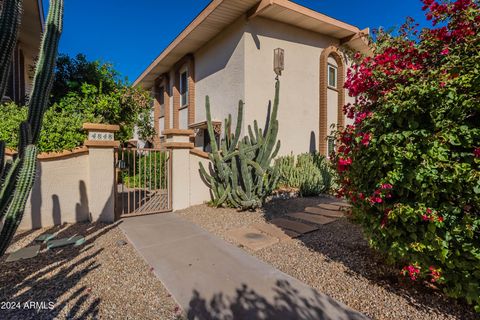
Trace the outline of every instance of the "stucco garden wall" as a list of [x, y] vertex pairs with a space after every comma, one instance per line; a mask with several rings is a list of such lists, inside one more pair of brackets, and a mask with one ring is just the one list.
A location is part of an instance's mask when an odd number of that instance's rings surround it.
[[89, 220], [89, 206], [87, 186], [90, 186], [89, 173], [89, 153], [83, 153], [66, 158], [62, 158], [50, 160], [39, 160], [36, 179], [29, 199], [26, 207], [24, 217], [19, 228], [22, 229], [29, 229], [57, 225], [67, 222], [77, 222]]
[[[115, 184], [114, 151], [113, 147], [100, 147], [82, 147], [71, 152], [67, 151], [54, 154], [39, 154], [35, 183], [27, 201], [24, 216], [18, 229], [27, 230], [57, 225], [87, 221], [94, 221], [113, 222], [115, 218], [114, 213], [115, 201], [114, 182]], [[13, 156], [10, 150], [7, 154], [7, 160]]]
[[190, 205], [196, 205], [204, 203], [210, 200], [210, 193], [209, 189], [205, 183], [201, 178], [199, 171], [200, 167], [198, 162], [201, 162], [207, 171], [211, 160], [190, 153]]

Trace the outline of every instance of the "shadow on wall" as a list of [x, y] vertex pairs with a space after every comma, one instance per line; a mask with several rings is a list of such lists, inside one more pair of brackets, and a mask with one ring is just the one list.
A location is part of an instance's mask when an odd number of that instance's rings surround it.
[[[276, 39], [281, 39], [288, 42], [297, 43], [309, 46], [321, 48], [325, 48], [332, 44], [336, 39], [327, 37], [329, 36], [318, 37], [318, 34], [304, 30], [301, 30], [305, 36], [299, 36], [298, 32], [300, 29], [290, 26], [286, 24], [266, 19], [256, 19], [247, 25], [246, 32], [249, 33], [256, 46], [257, 50], [261, 50], [261, 41], [259, 36]], [[273, 22], [274, 27], [271, 26]]]
[[[235, 24], [229, 28], [231, 29], [223, 33], [213, 40], [211, 42], [212, 44], [221, 48], [221, 50], [212, 50], [211, 45], [207, 45], [205, 49], [208, 54], [208, 63], [196, 64], [195, 75], [195, 79], [197, 82], [203, 80], [203, 79], [224, 69], [227, 65], [240, 42], [243, 36], [243, 32], [236, 32], [237, 24]], [[203, 57], [203, 49], [199, 52], [199, 56]]]
[[[42, 225], [41, 213], [42, 203], [42, 187], [41, 189], [42, 181], [42, 166], [41, 162], [37, 162], [37, 170], [35, 179], [36, 179], [32, 189], [30, 198], [31, 212], [31, 218], [32, 228], [40, 228]], [[54, 215], [55, 217], [55, 212]]]
[[[86, 183], [81, 179], [78, 184], [79, 196], [79, 202], [76, 203], [74, 208], [75, 212], [73, 214], [73, 208], [68, 203], [62, 207], [62, 199], [56, 194], [51, 195], [52, 203], [51, 209], [52, 211], [52, 223], [56, 226], [65, 223], [71, 223], [88, 221], [92, 221], [92, 216], [89, 209], [89, 203]], [[41, 175], [41, 169], [39, 169], [37, 178], [32, 191], [32, 195], [30, 199], [31, 209], [31, 213], [32, 229], [41, 228], [49, 224], [48, 221], [42, 221], [42, 205], [45, 207], [42, 200]], [[108, 202], [103, 210], [99, 220], [104, 221], [109, 220], [103, 216], [105, 216], [104, 212], [108, 210]], [[110, 197], [113, 198], [113, 189]]]
[[[56, 194], [52, 195], [52, 220], [54, 225], [56, 226], [66, 222], [70, 223], [88, 221], [92, 221], [90, 211], [89, 213], [89, 208], [87, 190], [85, 182], [83, 180], [79, 182], [79, 198], [80, 202], [75, 204], [75, 215], [70, 217], [70, 219], [65, 219], [66, 215], [72, 214], [68, 212], [62, 212], [62, 210], [59, 196]], [[42, 227], [41, 223], [41, 193], [38, 193], [39, 197], [32, 197], [32, 199], [35, 198], [40, 204], [35, 208], [32, 201], [32, 228], [40, 228]], [[34, 221], [41, 224], [33, 224]]]
[[309, 152], [312, 153], [316, 153], [317, 151], [316, 136], [314, 132], [315, 131], [311, 131], [310, 135]]
[[257, 293], [244, 284], [236, 290], [236, 295], [231, 297], [227, 296], [222, 293], [216, 293], [210, 301], [201, 296], [199, 292], [195, 291], [192, 294], [192, 298], [189, 304], [189, 309], [186, 313], [188, 319], [200, 319], [204, 320], [225, 319], [236, 319], [240, 320], [261, 319], [306, 320], [313, 320], [330, 319], [343, 320], [368, 319], [365, 316], [355, 311], [348, 309], [326, 295], [322, 295], [312, 290], [312, 294], [307, 297], [300, 295], [297, 290], [292, 287], [288, 281], [284, 280], [279, 280], [273, 289], [274, 295], [271, 300], [262, 296]]

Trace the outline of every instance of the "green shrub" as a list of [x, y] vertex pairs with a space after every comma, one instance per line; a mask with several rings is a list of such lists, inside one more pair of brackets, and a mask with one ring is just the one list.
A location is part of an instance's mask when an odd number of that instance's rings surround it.
[[280, 157], [275, 160], [275, 165], [280, 175], [278, 187], [294, 188], [299, 190], [299, 194], [304, 197], [311, 196], [316, 196], [320, 194], [329, 192], [332, 186], [332, 173], [328, 162], [325, 157], [317, 153], [305, 153], [297, 156], [291, 155]]
[[125, 168], [122, 173], [122, 177], [124, 185], [129, 188], [139, 188], [162, 189], [166, 189], [168, 186], [168, 171], [167, 164], [168, 152], [151, 152], [147, 151], [135, 152], [131, 150], [125, 150], [119, 154]]
[[[73, 149], [82, 145], [87, 136], [87, 132], [81, 128], [84, 122], [115, 124], [120, 124], [120, 132], [116, 134], [116, 139], [123, 142], [132, 138], [134, 127], [138, 126], [140, 132], [147, 136], [140, 137], [149, 140], [154, 133], [151, 122], [145, 120], [145, 114], [150, 112], [150, 99], [146, 93], [133, 88], [124, 87], [107, 94], [99, 93], [97, 88], [93, 85], [83, 84], [81, 94], [74, 92], [68, 94], [52, 106], [45, 112], [40, 140], [38, 147], [40, 152], [52, 152]], [[13, 102], [0, 106], [2, 113], [2, 118], [0, 124], [0, 140], [5, 140], [9, 148], [16, 149], [18, 141], [17, 130], [19, 123], [27, 118], [27, 108], [17, 106]]]
[[[40, 152], [50, 152], [74, 149], [76, 147], [81, 146], [86, 138], [86, 133], [82, 128], [83, 122], [92, 122], [96, 121], [93, 117], [89, 117], [83, 114], [70, 113], [66, 111], [51, 108], [45, 112], [41, 132], [38, 148]], [[19, 126], [20, 122], [26, 120], [27, 114], [27, 107], [19, 107], [13, 103], [0, 106], [2, 110], [2, 118], [0, 128], [0, 140], [7, 141], [7, 147], [16, 150], [18, 141], [17, 132], [14, 126]]]
[[341, 184], [339, 194], [348, 197], [352, 204], [354, 216], [363, 227], [371, 245], [388, 256], [388, 260], [402, 267], [401, 273], [414, 281], [425, 280], [435, 282], [450, 296], [467, 299], [480, 312], [480, 11], [477, 2], [461, 1], [438, 3], [432, 0], [424, 0], [428, 18], [439, 24], [418, 34], [413, 24], [407, 24], [397, 36], [382, 32], [377, 35], [372, 57], [357, 57], [356, 65], [349, 72], [345, 86], [356, 99], [356, 103], [345, 107], [346, 114], [355, 120], [355, 124], [338, 133], [338, 150], [335, 160]]

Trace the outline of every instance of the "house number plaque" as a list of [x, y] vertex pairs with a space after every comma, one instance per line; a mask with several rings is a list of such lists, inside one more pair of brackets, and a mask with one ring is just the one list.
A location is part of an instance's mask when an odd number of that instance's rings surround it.
[[103, 132], [89, 131], [88, 135], [88, 139], [92, 141], [113, 141], [114, 139], [114, 134], [111, 132]]

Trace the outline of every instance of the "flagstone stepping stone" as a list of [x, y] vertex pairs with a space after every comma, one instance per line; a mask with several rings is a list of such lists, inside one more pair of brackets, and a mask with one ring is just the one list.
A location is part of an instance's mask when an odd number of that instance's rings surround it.
[[37, 256], [41, 247], [40, 245], [35, 245], [33, 246], [32, 246], [20, 249], [10, 254], [6, 260], [6, 262], [11, 262], [20, 260], [29, 259], [34, 257]]
[[286, 215], [289, 217], [295, 218], [313, 223], [322, 225], [330, 223], [336, 220], [336, 219], [323, 216], [323, 215], [310, 214], [308, 213], [301, 212], [297, 213], [293, 213]]
[[46, 233], [41, 235], [36, 238], [35, 237], [35, 241], [40, 242], [44, 242], [44, 243], [49, 241], [55, 237], [55, 235], [53, 234]]
[[229, 230], [227, 234], [230, 238], [234, 240], [240, 244], [252, 250], [257, 251], [264, 248], [268, 247], [280, 241], [279, 239], [268, 235], [263, 233], [259, 230], [252, 227], [241, 227], [241, 228]]
[[337, 211], [322, 209], [324, 208], [310, 207], [306, 207], [304, 211], [309, 214], [322, 215], [328, 217], [335, 218], [339, 218], [344, 217], [345, 213], [343, 211], [337, 210]]
[[339, 205], [335, 205], [328, 203], [321, 203], [323, 204], [319, 204], [318, 207], [319, 207], [326, 210], [331, 210], [336, 211], [340, 210], [341, 207]]
[[300, 234], [296, 232], [287, 229], [283, 229], [269, 223], [255, 223], [251, 225], [252, 227], [277, 238], [281, 241], [286, 240], [300, 236]]
[[85, 242], [85, 238], [81, 236], [75, 236], [68, 238], [64, 238], [56, 240], [52, 240], [47, 243], [47, 248], [50, 249], [61, 247], [69, 245], [73, 245], [76, 247], [81, 245]]
[[287, 229], [295, 232], [299, 234], [304, 234], [318, 230], [318, 227], [313, 226], [299, 222], [290, 220], [283, 218], [277, 218], [272, 220], [269, 222], [283, 229]]
[[333, 202], [329, 204], [335, 205], [339, 205], [340, 207], [347, 208], [351, 208], [352, 206], [352, 205], [346, 202], [341, 202], [342, 201], [338, 202]]

